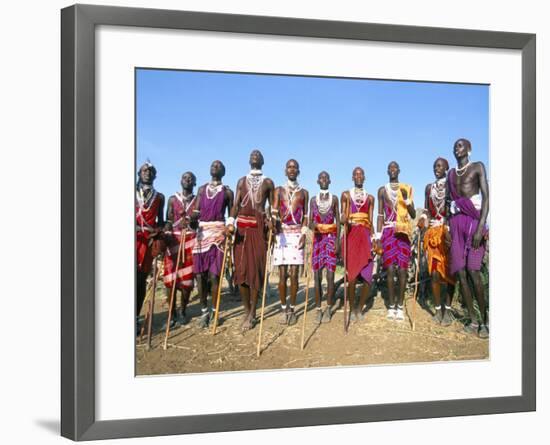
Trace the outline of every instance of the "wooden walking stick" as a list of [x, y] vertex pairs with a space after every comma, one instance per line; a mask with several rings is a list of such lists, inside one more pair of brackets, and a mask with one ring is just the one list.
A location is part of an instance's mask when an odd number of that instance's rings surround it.
[[306, 319], [308, 304], [308, 298], [310, 281], [312, 269], [312, 263], [313, 243], [313, 239], [308, 254], [308, 258], [305, 267], [307, 267], [306, 272], [306, 277], [305, 300], [304, 313], [302, 330], [301, 345], [301, 350], [305, 349], [304, 348], [305, 329], [306, 323]]
[[262, 302], [260, 318], [260, 323], [258, 339], [257, 346], [257, 357], [261, 356], [260, 355], [261, 342], [263, 322], [265, 306], [265, 302], [266, 292], [268, 280], [268, 267], [270, 262], [271, 252], [272, 235], [272, 231], [273, 230], [269, 229], [268, 242], [266, 257], [266, 261], [264, 275], [264, 280], [262, 296]]
[[346, 335], [348, 331], [347, 308], [348, 292], [347, 279], [347, 258], [348, 254], [347, 235], [347, 220], [344, 226], [344, 332]]
[[418, 232], [417, 255], [417, 264], [415, 276], [415, 288], [413, 296], [412, 321], [412, 330], [415, 331], [415, 325], [416, 305], [416, 300], [418, 288], [419, 283], [418, 280], [420, 265], [420, 243], [421, 239], [420, 232]]
[[150, 315], [150, 298], [152, 291], [153, 287], [152, 285], [154, 281], [157, 272], [155, 272], [156, 259], [155, 257], [153, 264], [153, 280], [147, 285], [146, 294], [142, 306], [147, 305], [147, 310], [144, 318], [144, 322], [141, 327], [139, 337], [140, 335], [140, 343], [142, 342], [144, 333], [145, 333], [148, 322]]
[[170, 325], [175, 294], [177, 278], [178, 269], [180, 262], [180, 258], [182, 258], [182, 250], [183, 252], [183, 263], [185, 260], [185, 252], [184, 252], [186, 236], [186, 227], [182, 227], [182, 233], [180, 242], [177, 254], [177, 258], [174, 269], [174, 274], [175, 274], [171, 291], [166, 329], [165, 337], [163, 347], [164, 351], [167, 349], [167, 345], [170, 329]]
[[[149, 294], [152, 295], [151, 296], [148, 302], [147, 325], [147, 350], [151, 349], [152, 325], [155, 299], [157, 283], [160, 273], [160, 268], [158, 271], [157, 260], [155, 257], [153, 265], [153, 275], [152, 288]], [[142, 333], [143, 335], [143, 328]]]
[[212, 331], [212, 335], [216, 334], [219, 310], [221, 297], [221, 292], [224, 276], [226, 261], [228, 253], [228, 247], [230, 243], [230, 235], [227, 235], [225, 241], [221, 270], [219, 278], [217, 293], [216, 307], [214, 317], [214, 322]]

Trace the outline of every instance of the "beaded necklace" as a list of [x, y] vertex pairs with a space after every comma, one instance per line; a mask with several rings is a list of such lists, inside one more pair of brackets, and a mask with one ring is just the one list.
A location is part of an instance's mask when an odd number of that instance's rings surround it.
[[445, 204], [446, 188], [446, 178], [441, 178], [432, 183], [430, 191], [430, 198], [434, 206], [436, 213], [436, 217], [442, 216], [442, 212], [444, 208]]
[[206, 195], [207, 199], [211, 200], [215, 198], [222, 190], [223, 189], [223, 185], [222, 183], [218, 184], [209, 183], [206, 187]]
[[[331, 209], [333, 198], [332, 200], [332, 195], [327, 189], [326, 191], [322, 190], [316, 195], [315, 200], [316, 198], [316, 204], [320, 214], [325, 215]], [[322, 197], [323, 195], [328, 196], [328, 198], [324, 200]]]
[[353, 187], [350, 191], [350, 197], [353, 202], [356, 206], [357, 208], [361, 208], [365, 202], [367, 197], [367, 194], [365, 190], [361, 187], [362, 188]]
[[261, 201], [261, 190], [265, 177], [260, 170], [254, 169], [246, 176], [247, 191], [247, 195], [243, 199], [241, 203], [241, 208], [247, 205], [250, 200], [254, 205]]
[[149, 211], [155, 200], [157, 193], [155, 189], [151, 186], [147, 187], [142, 186], [138, 188], [136, 195], [139, 207], [142, 212], [146, 212]]
[[400, 189], [400, 183], [387, 183], [385, 187], [386, 193], [391, 202], [392, 207], [395, 211], [397, 207], [398, 196], [398, 193]]

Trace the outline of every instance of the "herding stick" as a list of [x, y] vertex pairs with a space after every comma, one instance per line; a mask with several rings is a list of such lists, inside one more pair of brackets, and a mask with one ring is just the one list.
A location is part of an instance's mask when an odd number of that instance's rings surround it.
[[257, 346], [257, 357], [261, 356], [260, 355], [261, 342], [263, 322], [265, 306], [265, 301], [267, 284], [268, 280], [268, 268], [270, 260], [271, 252], [272, 235], [272, 231], [273, 230], [269, 229], [268, 241], [268, 245], [266, 255], [266, 261], [264, 275], [264, 281], [262, 297], [262, 302], [260, 319], [260, 323], [258, 339]]
[[228, 250], [230, 238], [230, 235], [227, 235], [225, 241], [221, 270], [219, 278], [217, 293], [216, 307], [214, 317], [214, 322], [212, 331], [212, 335], [215, 335], [216, 333], [218, 318], [220, 303], [221, 296], [221, 292], [224, 276], [227, 255], [229, 254]]
[[[170, 325], [175, 294], [178, 268], [180, 263], [181, 254], [184, 249], [186, 237], [186, 227], [182, 227], [182, 233], [177, 255], [177, 259], [175, 265], [175, 274], [171, 291], [167, 323], [166, 328], [165, 338], [163, 348], [165, 351], [167, 348], [167, 343], [170, 330]], [[185, 252], [183, 255], [183, 263], [185, 260]]]
[[348, 292], [347, 267], [347, 258], [348, 254], [347, 235], [347, 220], [344, 226], [344, 332], [346, 335], [348, 331], [347, 308]]
[[412, 330], [415, 331], [415, 325], [416, 305], [416, 300], [418, 288], [419, 282], [418, 284], [418, 280], [420, 265], [420, 240], [421, 242], [420, 230], [418, 234], [417, 253], [417, 264], [415, 276], [415, 288], [413, 296], [412, 320]]
[[302, 330], [301, 345], [301, 350], [305, 349], [304, 348], [305, 329], [306, 323], [306, 319], [308, 304], [308, 298], [310, 281], [312, 269], [312, 264], [313, 242], [313, 238], [310, 246], [310, 250], [308, 253], [308, 258], [306, 266], [310, 267], [305, 271], [307, 272], [306, 279], [305, 300], [304, 313]]
[[157, 259], [155, 257], [153, 267], [153, 278], [151, 294], [151, 298], [149, 302], [148, 320], [147, 335], [147, 350], [151, 349], [152, 333], [152, 325], [154, 309], [155, 298], [156, 292], [157, 282], [160, 272], [161, 271], [157, 272]]

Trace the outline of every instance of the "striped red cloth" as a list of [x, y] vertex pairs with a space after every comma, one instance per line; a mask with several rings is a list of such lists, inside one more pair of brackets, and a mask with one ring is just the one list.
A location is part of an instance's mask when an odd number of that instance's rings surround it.
[[164, 258], [164, 273], [163, 280], [166, 287], [171, 288], [176, 277], [176, 288], [181, 289], [185, 288], [190, 290], [193, 286], [193, 256], [192, 252], [195, 244], [195, 232], [191, 231], [187, 231], [185, 235], [185, 242], [183, 251], [180, 256], [180, 262], [176, 271], [175, 265], [181, 240], [181, 231], [174, 231], [172, 235], [167, 236], [167, 242], [168, 246]]

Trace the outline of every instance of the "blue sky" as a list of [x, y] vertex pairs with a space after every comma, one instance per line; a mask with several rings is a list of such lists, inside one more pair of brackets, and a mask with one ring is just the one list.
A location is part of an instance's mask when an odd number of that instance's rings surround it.
[[455, 140], [463, 136], [472, 142], [472, 159], [483, 161], [488, 169], [489, 120], [489, 86], [477, 85], [308, 77], [138, 69], [136, 95], [137, 168], [149, 157], [159, 172], [154, 186], [167, 197], [180, 189], [179, 182], [182, 173], [189, 170], [197, 175], [197, 186], [210, 180], [209, 167], [213, 160], [219, 159], [227, 166], [224, 182], [234, 190], [238, 179], [249, 171], [248, 158], [252, 148], [260, 148], [265, 158], [264, 173], [280, 185], [286, 182], [284, 166], [288, 159], [297, 158], [301, 171], [299, 182], [313, 194], [317, 192], [317, 174], [326, 169], [331, 175], [331, 191], [339, 194], [352, 186], [351, 173], [355, 166], [364, 167], [366, 174], [365, 189], [374, 196], [379, 187], [387, 182], [387, 164], [395, 159], [401, 166], [400, 181], [413, 185], [416, 207], [422, 207], [424, 186], [433, 180], [432, 164], [439, 155], [446, 158], [454, 165], [452, 147]]

